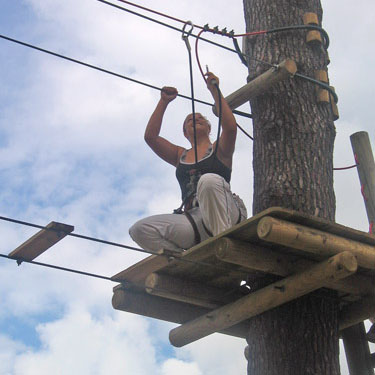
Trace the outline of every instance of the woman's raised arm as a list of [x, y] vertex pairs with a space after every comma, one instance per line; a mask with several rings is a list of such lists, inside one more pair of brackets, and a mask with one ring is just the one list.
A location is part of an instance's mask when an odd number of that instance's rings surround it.
[[229, 106], [215, 85], [219, 85], [219, 79], [212, 72], [206, 73], [207, 81], [207, 87], [211, 93], [214, 99], [217, 110], [219, 113], [219, 104], [221, 101], [222, 115], [222, 130], [221, 135], [219, 140], [218, 155], [219, 159], [230, 168], [232, 164], [232, 159], [235, 148], [236, 137], [237, 133], [237, 126], [236, 121], [232, 112]]
[[165, 161], [172, 165], [177, 166], [179, 158], [183, 150], [183, 148], [172, 143], [159, 135], [160, 133], [163, 117], [169, 103], [175, 99], [178, 93], [177, 89], [173, 87], [163, 87], [161, 91], [161, 96], [159, 101], [147, 124], [144, 137], [145, 141], [156, 154]]

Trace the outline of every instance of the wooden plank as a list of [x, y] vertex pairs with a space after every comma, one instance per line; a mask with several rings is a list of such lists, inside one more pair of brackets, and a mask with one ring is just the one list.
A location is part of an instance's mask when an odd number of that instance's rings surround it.
[[68, 234], [74, 230], [74, 226], [69, 225], [52, 221], [52, 222], [47, 225], [46, 228], [41, 230], [34, 235], [14, 250], [8, 254], [9, 256], [22, 262], [24, 260], [31, 261], [40, 255], [52, 246], [64, 238]]
[[365, 268], [371, 269], [375, 269], [375, 247], [328, 233], [324, 232], [308, 227], [269, 217], [263, 217], [258, 224], [258, 235], [260, 239], [277, 244], [294, 248], [309, 253], [311, 253], [326, 257], [334, 255], [344, 251], [350, 251], [356, 256], [359, 265]]
[[206, 336], [217, 331], [225, 329], [266, 311], [292, 300], [302, 296], [322, 287], [327, 280], [334, 280], [346, 277], [357, 271], [357, 262], [355, 257], [349, 252], [343, 252], [335, 256], [311, 267], [303, 272], [286, 278], [248, 295], [232, 303], [211, 312], [172, 330], [169, 335], [170, 341], [174, 346], [180, 347]]
[[[235, 226], [213, 238], [210, 240], [214, 241], [222, 237], [227, 237], [260, 244], [264, 244], [264, 242], [259, 240], [257, 233], [257, 224], [264, 216], [270, 216], [306, 226], [333, 234], [360, 242], [375, 246], [375, 237], [368, 234], [340, 224], [329, 221], [319, 217], [308, 215], [304, 213], [279, 207], [272, 207], [263, 211], [249, 219]], [[199, 245], [203, 246], [206, 240]]]
[[[177, 259], [171, 261], [164, 252], [160, 251], [161, 256], [151, 256], [112, 277], [113, 281], [128, 281], [144, 288], [144, 282], [149, 274], [160, 271], [164, 274], [201, 282], [208, 285], [224, 289], [236, 286], [241, 280], [246, 279], [249, 268], [227, 264], [216, 257], [215, 250], [219, 241], [223, 238], [229, 238], [248, 242], [255, 246], [267, 247], [275, 251], [286, 253], [291, 248], [272, 244], [259, 239], [257, 233], [258, 222], [265, 216], [270, 216], [290, 221], [341, 236], [370, 245], [375, 247], [375, 238], [367, 233], [359, 231], [319, 218], [279, 207], [272, 207], [212, 238], [207, 240], [180, 254], [184, 261]], [[316, 260], [322, 260], [322, 256], [317, 257], [313, 254], [306, 253], [303, 255]], [[296, 255], [300, 257], [301, 253]]]
[[[317, 30], [312, 30], [307, 32], [306, 38], [306, 42], [309, 43], [318, 43], [318, 44], [322, 43], [322, 38], [321, 33]], [[305, 13], [303, 17], [304, 25], [318, 25], [318, 18], [317, 14], [310, 12], [309, 13]]]
[[150, 294], [169, 299], [188, 303], [194, 305], [213, 309], [233, 301], [244, 296], [239, 293], [239, 283], [237, 290], [230, 290], [220, 289], [206, 285], [202, 283], [161, 274], [153, 273], [146, 278], [145, 283], [146, 291]]
[[[333, 121], [335, 121], [339, 119], [339, 112], [337, 104], [334, 99], [334, 98], [332, 94], [330, 94], [330, 100], [332, 112], [333, 117]], [[331, 90], [334, 92], [335, 92], [335, 88], [332, 86], [330, 86]]]
[[208, 285], [213, 285], [219, 288], [225, 289], [232, 288], [240, 283], [240, 281], [246, 278], [246, 273], [237, 269], [240, 267], [233, 267], [218, 260], [215, 254], [216, 241], [210, 238], [203, 245], [203, 243], [182, 253], [181, 258], [171, 263], [162, 269], [162, 273], [181, 279], [185, 278]]
[[[217, 243], [216, 252], [217, 256], [220, 260], [241, 266], [246, 268], [250, 271], [255, 270], [284, 277], [305, 270], [317, 262], [296, 255], [286, 254], [282, 251], [276, 251], [266, 248], [257, 246], [250, 243], [226, 238], [221, 238]], [[344, 279], [338, 280], [334, 282], [328, 281], [324, 286], [331, 289], [346, 293], [357, 295], [375, 294], [375, 279], [357, 274]]]
[[144, 286], [144, 282], [148, 275], [154, 272], [156, 272], [170, 264], [174, 264], [177, 260], [172, 260], [165, 254], [163, 250], [159, 250], [159, 255], [153, 255], [148, 257], [128, 268], [122, 271], [111, 277], [112, 280], [120, 282], [123, 281], [128, 281], [135, 285]]
[[[317, 85], [316, 87], [317, 99], [318, 103], [330, 103], [330, 96], [329, 91], [324, 89]], [[314, 72], [314, 75], [315, 79], [325, 83], [328, 84], [328, 72], [325, 70], [318, 70]]]
[[[230, 108], [233, 109], [237, 108], [251, 99], [256, 97], [266, 92], [271, 87], [277, 83], [281, 81], [291, 77], [295, 74], [297, 70], [297, 66], [293, 60], [288, 59], [283, 61], [279, 64], [277, 68], [272, 68], [268, 70], [264, 73], [252, 80], [247, 84], [231, 94], [225, 98]], [[215, 115], [218, 115], [218, 110], [213, 106], [213, 111]]]
[[375, 316], [375, 296], [367, 296], [359, 301], [353, 302], [353, 303], [342, 308], [340, 313], [339, 326], [341, 330], [350, 327], [363, 321], [371, 317]]
[[[194, 319], [201, 315], [210, 313], [210, 309], [191, 305], [186, 303], [170, 300], [156, 296], [150, 295], [146, 293], [137, 293], [118, 287], [115, 290], [112, 300], [112, 304], [115, 309], [124, 311], [161, 320], [177, 323], [181, 324]], [[248, 322], [242, 322], [242, 323], [220, 332], [221, 333], [237, 337], [245, 338], [248, 332]]]
[[307, 12], [303, 15], [303, 19], [304, 25], [318, 25], [319, 23], [317, 14], [312, 12]]

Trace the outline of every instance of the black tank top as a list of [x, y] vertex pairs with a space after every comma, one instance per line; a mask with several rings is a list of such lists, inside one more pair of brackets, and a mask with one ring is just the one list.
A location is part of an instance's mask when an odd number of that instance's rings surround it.
[[208, 150], [209, 155], [200, 160], [197, 164], [193, 163], [194, 164], [184, 163], [182, 160], [186, 152], [186, 149], [181, 158], [176, 169], [176, 176], [180, 186], [182, 195], [182, 201], [185, 202], [187, 198], [192, 197], [196, 192], [197, 184], [200, 177], [204, 174], [209, 173], [213, 173], [217, 174], [221, 176], [229, 183], [231, 178], [231, 169], [225, 165], [218, 159], [216, 155], [213, 151], [211, 146]]

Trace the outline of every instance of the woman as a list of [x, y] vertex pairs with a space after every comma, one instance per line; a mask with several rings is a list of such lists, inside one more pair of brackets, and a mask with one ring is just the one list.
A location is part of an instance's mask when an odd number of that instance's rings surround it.
[[195, 113], [195, 138], [194, 134], [194, 123], [193, 114], [188, 115], [183, 124], [183, 133], [191, 144], [192, 148], [188, 150], [171, 143], [159, 135], [162, 123], [163, 116], [169, 103], [175, 99], [178, 93], [174, 87], [164, 87], [161, 91], [161, 97], [148, 123], [145, 133], [145, 141], [160, 158], [176, 167], [176, 176], [181, 187], [184, 210], [175, 210], [174, 214], [155, 215], [141, 220], [136, 223], [130, 228], [129, 232], [133, 240], [144, 249], [156, 251], [161, 249], [178, 250], [187, 249], [210, 236], [218, 234], [246, 218], [246, 209], [241, 199], [230, 191], [230, 182], [233, 152], [234, 153], [237, 130], [236, 121], [228, 105], [215, 85], [220, 84], [218, 79], [213, 73], [207, 72], [207, 86], [213, 97], [217, 109], [221, 100], [222, 114], [222, 131], [218, 144], [211, 142], [209, 137], [211, 126], [207, 119], [199, 113]]

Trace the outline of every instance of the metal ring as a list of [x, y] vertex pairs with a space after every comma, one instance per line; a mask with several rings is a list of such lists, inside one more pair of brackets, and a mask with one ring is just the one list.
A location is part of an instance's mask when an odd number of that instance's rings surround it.
[[[194, 28], [194, 26], [192, 22], [193, 21], [186, 21], [186, 22], [183, 27], [182, 32], [182, 39], [185, 40], [187, 38], [191, 35]], [[190, 27], [192, 28], [188, 31], [185, 31], [185, 30], [188, 25], [192, 26]]]

